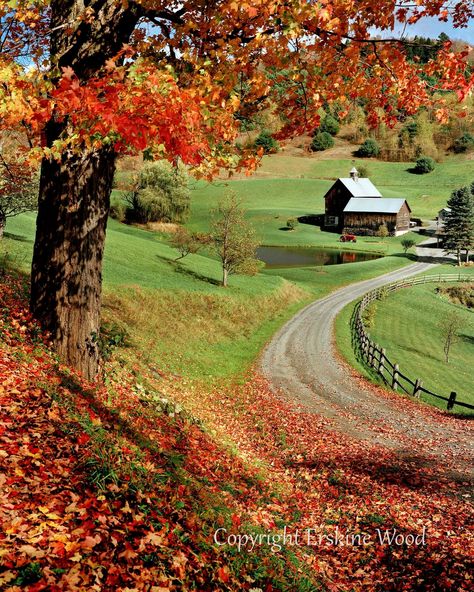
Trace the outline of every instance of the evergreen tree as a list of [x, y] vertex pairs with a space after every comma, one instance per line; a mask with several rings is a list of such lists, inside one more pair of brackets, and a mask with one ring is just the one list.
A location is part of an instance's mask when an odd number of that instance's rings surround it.
[[461, 252], [465, 250], [466, 262], [469, 260], [469, 251], [474, 245], [474, 182], [470, 188], [463, 187], [454, 191], [449, 199], [447, 204], [451, 211], [447, 213], [444, 228], [445, 235], [444, 246], [446, 253], [456, 253], [458, 265], [461, 265]]

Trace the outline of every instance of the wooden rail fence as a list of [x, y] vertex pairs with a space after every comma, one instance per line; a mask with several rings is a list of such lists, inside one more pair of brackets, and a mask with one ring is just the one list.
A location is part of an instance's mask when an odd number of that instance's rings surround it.
[[431, 282], [471, 282], [474, 278], [460, 274], [427, 275], [410, 278], [388, 284], [365, 294], [362, 299], [356, 306], [352, 319], [353, 339], [353, 345], [363, 360], [383, 381], [387, 385], [395, 391], [399, 390], [409, 395], [419, 398], [423, 393], [447, 402], [447, 409], [452, 410], [455, 405], [469, 409], [474, 410], [474, 406], [457, 400], [457, 393], [453, 390], [448, 397], [440, 395], [424, 388], [422, 380], [418, 378], [413, 380], [401, 372], [398, 364], [393, 362], [388, 358], [386, 350], [370, 339], [370, 335], [364, 324], [363, 313], [370, 304], [376, 300], [380, 300], [390, 293], [405, 287], [410, 287]]

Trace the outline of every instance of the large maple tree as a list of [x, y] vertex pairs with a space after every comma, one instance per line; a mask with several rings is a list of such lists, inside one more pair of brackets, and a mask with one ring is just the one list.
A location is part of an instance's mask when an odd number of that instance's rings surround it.
[[109, 201], [117, 155], [144, 151], [156, 158], [179, 159], [191, 167], [195, 175], [210, 177], [220, 169], [256, 167], [257, 159], [248, 154], [236, 154], [234, 144], [239, 118], [272, 104], [285, 122], [281, 137], [311, 128], [318, 123], [318, 108], [337, 99], [342, 111], [363, 96], [370, 123], [375, 125], [380, 117], [393, 124], [399, 112], [413, 113], [422, 105], [433, 104], [440, 120], [448, 116], [443, 101], [430, 85], [435, 78], [440, 88], [451, 90], [462, 100], [473, 84], [466, 76], [465, 55], [452, 52], [448, 43], [440, 50], [435, 61], [422, 65], [425, 76], [420, 76], [420, 66], [405, 59], [404, 42], [386, 37], [372, 39], [373, 31], [393, 31], [396, 22], [414, 22], [424, 14], [453, 20], [455, 26], [465, 26], [474, 13], [473, 1], [417, 0], [413, 3], [396, 0], [253, 0], [249, 3], [232, 0], [137, 1], [119, 0], [0, 0], [0, 129], [23, 134], [22, 160], [41, 162], [40, 194], [31, 282], [31, 310], [51, 335], [60, 357], [92, 380], [97, 376], [99, 359], [97, 338], [100, 324], [101, 273]]

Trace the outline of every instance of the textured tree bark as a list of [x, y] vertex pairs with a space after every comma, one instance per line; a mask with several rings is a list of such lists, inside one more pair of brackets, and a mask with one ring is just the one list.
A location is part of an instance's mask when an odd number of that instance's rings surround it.
[[[94, 151], [84, 148], [76, 153], [65, 153], [60, 162], [46, 160], [42, 162], [36, 236], [32, 267], [30, 307], [34, 315], [51, 334], [54, 346], [62, 361], [82, 373], [86, 379], [95, 380], [99, 365], [98, 339], [100, 327], [100, 315], [102, 264], [106, 227], [115, 163], [114, 150], [109, 147]], [[51, 61], [59, 67], [71, 66], [83, 84], [98, 73], [107, 60], [114, 56], [128, 40], [140, 16], [139, 6], [108, 0], [92, 0], [89, 4], [96, 12], [91, 24], [75, 18], [85, 9], [82, 0], [51, 0]], [[53, 116], [46, 129], [46, 140], [49, 147], [58, 138], [68, 133], [68, 121], [56, 122]], [[66, 23], [76, 23], [73, 33], [65, 27]]]
[[115, 162], [113, 151], [109, 149], [94, 153], [86, 152], [81, 155], [65, 156], [60, 163], [53, 161], [44, 161], [42, 165], [37, 229], [32, 268], [31, 289], [31, 310], [46, 330], [50, 332], [56, 350], [62, 361], [78, 370], [90, 381], [97, 376], [99, 362], [98, 339], [100, 323], [102, 264], [106, 227]]
[[0, 240], [2, 240], [4, 235], [4, 232], [6, 224], [6, 218], [0, 211]]

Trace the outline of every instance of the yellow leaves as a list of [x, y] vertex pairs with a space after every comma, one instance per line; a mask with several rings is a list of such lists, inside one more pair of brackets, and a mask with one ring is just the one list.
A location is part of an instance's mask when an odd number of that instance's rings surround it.
[[46, 553], [42, 550], [35, 547], [29, 544], [25, 544], [18, 547], [19, 551], [25, 553], [28, 557], [33, 558], [41, 558], [45, 557]]
[[162, 546], [163, 544], [163, 537], [158, 534], [154, 532], [150, 532], [147, 536], [142, 539], [142, 543], [145, 543], [150, 544], [154, 546]]
[[82, 561], [82, 555], [78, 552], [76, 552], [73, 556], [69, 558], [71, 562], [72, 561], [78, 563]]
[[9, 66], [4, 66], [0, 68], [0, 82], [5, 83], [5, 82], [9, 82], [14, 74], [14, 70], [12, 66], [8, 65]]
[[230, 100], [229, 103], [231, 108], [235, 111], [237, 111], [239, 108], [241, 104], [241, 102], [239, 98], [235, 95], [233, 95]]
[[38, 507], [38, 509], [41, 513], [45, 515], [48, 519], [53, 520], [60, 520], [61, 518], [60, 516], [52, 512], [50, 512], [48, 507], [44, 506], [42, 506]]
[[13, 580], [17, 578], [17, 574], [11, 571], [6, 571], [0, 574], [0, 587], [3, 585], [7, 584]]

